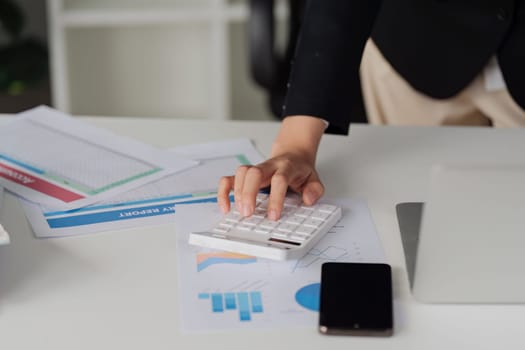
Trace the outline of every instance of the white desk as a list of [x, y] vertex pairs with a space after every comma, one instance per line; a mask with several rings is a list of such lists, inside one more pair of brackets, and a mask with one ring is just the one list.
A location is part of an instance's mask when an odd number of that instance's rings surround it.
[[[0, 349], [50, 349], [54, 350], [107, 349], [330, 349], [525, 349], [525, 306], [507, 305], [492, 306], [442, 305], [424, 305], [415, 303], [410, 295], [394, 205], [401, 201], [419, 201], [425, 199], [428, 172], [432, 163], [446, 161], [511, 161], [517, 158], [525, 159], [525, 130], [503, 130], [460, 128], [394, 128], [354, 126], [349, 137], [328, 136], [323, 139], [318, 165], [329, 196], [343, 195], [367, 199], [394, 273], [395, 335], [387, 339], [336, 337], [321, 336], [314, 330], [283, 330], [192, 335], [180, 334], [179, 326], [177, 275], [174, 227], [170, 225], [61, 239], [39, 240], [34, 238], [20, 206], [12, 196], [6, 195], [1, 221], [11, 234], [12, 245], [0, 247]], [[262, 152], [268, 154], [278, 123], [262, 122], [215, 122], [114, 118], [87, 118], [97, 125], [163, 147], [243, 136], [252, 138]]]

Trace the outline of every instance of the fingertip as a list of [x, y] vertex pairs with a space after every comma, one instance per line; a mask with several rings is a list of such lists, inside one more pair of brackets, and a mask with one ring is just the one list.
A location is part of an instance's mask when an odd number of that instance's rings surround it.
[[274, 209], [269, 209], [271, 210], [268, 210], [267, 216], [269, 220], [276, 221], [279, 219], [279, 214], [278, 210]]
[[245, 202], [241, 209], [242, 209], [241, 213], [244, 217], [248, 217], [252, 215], [254, 211], [254, 206], [251, 205], [247, 202]]
[[227, 214], [229, 212], [230, 208], [230, 207], [229, 203], [220, 202], [219, 205], [219, 207], [221, 211], [223, 214]]

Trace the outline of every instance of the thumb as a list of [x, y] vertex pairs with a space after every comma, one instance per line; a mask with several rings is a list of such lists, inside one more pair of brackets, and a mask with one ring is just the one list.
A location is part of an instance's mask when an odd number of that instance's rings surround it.
[[316, 203], [320, 199], [324, 193], [324, 187], [319, 178], [317, 174], [312, 174], [307, 181], [303, 189], [302, 194], [302, 198], [303, 202], [307, 205], [312, 205]]

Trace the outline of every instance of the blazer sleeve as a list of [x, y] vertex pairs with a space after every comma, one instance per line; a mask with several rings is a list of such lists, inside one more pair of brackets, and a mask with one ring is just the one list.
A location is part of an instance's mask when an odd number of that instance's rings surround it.
[[355, 79], [359, 79], [359, 68], [365, 44], [370, 35], [372, 27], [381, 3], [381, 0], [309, 0], [305, 9], [303, 20], [288, 85], [287, 95], [283, 107], [283, 117], [294, 115], [306, 115], [318, 117], [324, 119], [330, 123], [327, 132], [347, 134], [350, 121], [350, 86], [357, 86]]

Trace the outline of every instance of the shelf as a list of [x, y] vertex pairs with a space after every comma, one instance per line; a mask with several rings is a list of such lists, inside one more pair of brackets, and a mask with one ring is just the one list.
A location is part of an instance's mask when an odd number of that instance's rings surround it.
[[[126, 9], [145, 10], [149, 9], [168, 10], [176, 8], [199, 8], [203, 9], [219, 2], [226, 5], [233, 2], [226, 0], [146, 0], [75, 0], [60, 0], [61, 4], [60, 11], [79, 10], [113, 10]], [[239, 3], [236, 1], [232, 3]]]
[[[220, 119], [272, 119], [266, 107], [266, 95], [254, 85], [249, 75], [247, 48], [245, 40], [247, 21], [250, 17], [248, 0], [47, 0], [50, 26], [52, 80], [53, 84], [53, 105], [64, 111], [78, 114], [129, 115], [149, 115], [159, 117], [170, 117]], [[287, 7], [285, 1], [278, 1], [274, 12], [281, 25], [287, 17]]]
[[207, 22], [213, 21], [219, 19], [227, 22], [244, 21], [248, 16], [248, 8], [243, 4], [237, 4], [224, 9], [202, 8], [190, 8], [170, 9], [166, 10], [158, 9], [136, 10], [138, 9], [110, 9], [106, 10], [98, 9], [66, 10], [60, 17], [62, 24], [67, 27], [94, 27], [98, 26], [117, 27], [125, 25], [148, 25], [172, 23], [184, 23]]
[[[225, 6], [212, 7], [208, 6], [184, 6], [177, 8], [157, 8], [154, 6], [150, 8], [73, 8], [64, 10], [59, 17], [61, 24], [66, 27], [95, 27], [99, 26], [110, 27], [118, 27], [126, 25], [150, 25], [172, 23], [184, 23], [207, 22], [220, 20], [226, 22], [241, 22], [247, 19], [249, 10], [246, 3], [235, 3]], [[279, 2], [275, 9], [277, 18], [282, 19], [286, 18], [287, 14], [287, 8], [283, 2]]]

